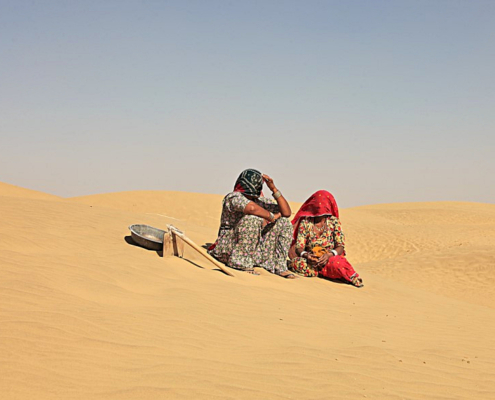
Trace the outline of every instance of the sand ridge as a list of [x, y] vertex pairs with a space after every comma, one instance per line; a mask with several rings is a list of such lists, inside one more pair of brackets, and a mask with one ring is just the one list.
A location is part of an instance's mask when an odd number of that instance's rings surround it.
[[13, 185], [1, 182], [0, 183], [0, 196], [12, 197], [21, 198], [29, 198], [46, 199], [51, 200], [62, 199], [60, 197], [53, 195], [33, 190]]
[[[349, 258], [366, 281], [363, 290], [318, 279], [285, 280], [264, 272], [258, 277], [236, 272], [232, 279], [186, 248], [185, 259], [168, 258], [128, 243], [128, 225], [142, 223], [162, 228], [169, 222], [183, 229], [200, 246], [215, 239], [222, 196], [149, 191], [102, 195], [63, 200], [27, 196], [0, 196], [0, 214], [3, 220], [0, 230], [0, 390], [10, 399], [150, 399], [154, 398], [259, 399], [493, 399], [495, 395], [495, 293], [475, 272], [493, 278], [494, 205], [467, 203], [428, 203], [373, 206], [342, 210], [342, 221], [347, 238]], [[466, 262], [472, 270], [464, 271]]]

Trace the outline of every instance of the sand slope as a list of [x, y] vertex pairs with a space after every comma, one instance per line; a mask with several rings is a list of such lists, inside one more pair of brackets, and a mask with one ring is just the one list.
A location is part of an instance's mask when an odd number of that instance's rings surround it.
[[[65, 200], [23, 196], [0, 196], [0, 258], [0, 391], [5, 399], [233, 399], [495, 399], [495, 296], [492, 287], [477, 275], [493, 278], [494, 205], [465, 203], [430, 203], [374, 206], [342, 210], [342, 219], [347, 236], [349, 257], [364, 278], [367, 287], [361, 289], [317, 279], [287, 280], [265, 273], [258, 277], [237, 273], [233, 279], [212, 268], [200, 256], [186, 250], [185, 259], [159, 257], [156, 253], [126, 243], [129, 224], [140, 223], [161, 227], [174, 222], [200, 245], [215, 239], [221, 196], [160, 192], [130, 193], [99, 196]], [[140, 207], [128, 207], [136, 198], [141, 200]]]
[[[70, 198], [69, 201], [85, 204], [116, 209], [149, 215], [154, 215], [166, 218], [178, 224], [185, 221], [191, 221], [197, 226], [214, 228], [214, 231], [218, 229], [222, 200], [224, 196], [220, 195], [212, 194], [189, 193], [168, 191], [132, 191], [130, 192], [125, 192], [102, 194]], [[300, 204], [290, 202], [291, 205], [296, 211]]]
[[417, 287], [458, 299], [495, 308], [495, 289], [492, 282], [495, 277], [495, 205], [474, 203], [446, 202], [420, 203], [389, 204], [354, 208], [343, 212], [342, 219], [347, 231], [349, 258], [365, 270]]
[[23, 188], [21, 187], [0, 182], [0, 196], [14, 197], [21, 198], [25, 198], [34, 199], [32, 198], [41, 199], [51, 199], [49, 200], [61, 199], [57, 196], [29, 189]]

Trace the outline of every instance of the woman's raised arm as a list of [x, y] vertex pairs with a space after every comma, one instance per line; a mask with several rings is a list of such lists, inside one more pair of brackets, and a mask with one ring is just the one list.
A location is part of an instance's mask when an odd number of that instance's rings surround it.
[[262, 177], [264, 181], [272, 192], [273, 196], [277, 202], [282, 216], [287, 218], [291, 216], [291, 210], [290, 206], [285, 198], [282, 194], [276, 187], [272, 178], [265, 174], [263, 174]]

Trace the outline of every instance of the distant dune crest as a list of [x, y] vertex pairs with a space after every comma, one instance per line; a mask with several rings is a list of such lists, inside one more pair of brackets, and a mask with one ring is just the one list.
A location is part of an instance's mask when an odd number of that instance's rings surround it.
[[53, 195], [21, 187], [5, 183], [0, 182], [0, 196], [16, 197], [25, 198], [51, 199], [60, 199], [60, 197]]

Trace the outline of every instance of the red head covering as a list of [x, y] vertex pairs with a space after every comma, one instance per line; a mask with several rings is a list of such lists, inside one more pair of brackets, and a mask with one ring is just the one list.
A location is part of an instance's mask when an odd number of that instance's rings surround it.
[[294, 229], [293, 243], [295, 241], [301, 218], [308, 217], [314, 217], [328, 215], [332, 215], [339, 219], [339, 213], [337, 204], [332, 194], [324, 190], [319, 190], [308, 198], [296, 214], [292, 222]]

